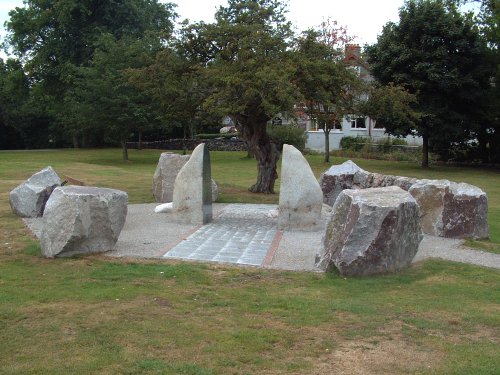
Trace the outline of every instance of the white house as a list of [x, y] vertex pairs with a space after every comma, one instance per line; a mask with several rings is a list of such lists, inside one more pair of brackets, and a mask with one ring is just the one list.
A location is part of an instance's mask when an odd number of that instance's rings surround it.
[[[375, 142], [378, 140], [390, 137], [385, 131], [384, 127], [378, 127], [375, 121], [367, 117], [356, 116], [354, 113], [344, 118], [341, 124], [336, 129], [332, 129], [329, 134], [330, 142], [330, 150], [336, 150], [340, 149], [340, 140], [346, 136], [354, 137], [358, 136], [370, 138]], [[285, 125], [293, 123], [305, 129], [307, 133], [307, 139], [306, 148], [311, 150], [323, 152], [325, 149], [325, 135], [323, 130], [318, 128], [317, 123], [311, 120], [307, 115], [304, 114], [294, 119], [289, 120], [278, 115], [273, 122], [282, 123]], [[370, 82], [374, 80], [369, 71], [367, 65], [363, 60], [361, 56], [361, 46], [354, 44], [347, 44], [345, 50], [345, 57], [363, 80]], [[422, 138], [414, 136], [408, 136], [405, 138], [409, 145], [418, 146], [422, 144]]]

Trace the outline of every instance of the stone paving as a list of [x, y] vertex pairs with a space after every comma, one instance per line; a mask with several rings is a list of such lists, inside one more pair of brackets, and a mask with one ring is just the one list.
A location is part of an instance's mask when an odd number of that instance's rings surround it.
[[264, 205], [252, 205], [232, 204], [225, 207], [214, 219], [212, 223], [203, 226], [164, 254], [163, 258], [172, 258], [240, 264], [258, 266], [263, 266], [267, 255], [273, 250], [272, 246], [277, 234], [277, 220], [269, 215], [270, 210], [276, 206]]
[[[212, 261], [221, 262], [220, 258], [226, 258], [225, 262], [240, 264], [250, 264], [275, 269], [310, 271], [318, 271], [315, 266], [315, 255], [321, 247], [324, 228], [314, 232], [284, 231], [277, 230], [277, 218], [269, 213], [276, 209], [277, 205], [225, 204], [215, 203], [214, 208], [214, 221], [207, 226], [223, 226], [227, 229], [221, 228], [218, 235], [212, 235], [211, 240], [205, 241], [205, 245], [217, 240], [224, 232], [223, 242], [239, 248], [238, 252], [232, 251], [230, 246], [226, 246], [227, 252], [221, 252], [217, 260], [213, 254]], [[104, 255], [113, 257], [154, 258], [172, 259], [172, 251], [192, 237], [197, 238], [196, 232], [203, 239], [204, 227], [175, 223], [169, 214], [154, 214], [155, 203], [129, 205], [126, 223], [113, 250]], [[462, 240], [451, 239], [429, 236], [425, 236], [413, 261], [417, 262], [429, 258], [438, 258], [500, 269], [500, 255], [464, 248]], [[40, 237], [43, 222], [42, 218], [27, 219], [23, 220], [35, 236]], [[237, 242], [237, 238], [246, 236], [255, 242], [252, 247]], [[182, 259], [202, 259], [199, 251], [193, 258], [188, 258], [189, 254], [178, 256]], [[193, 241], [191, 250], [191, 254], [196, 252]], [[263, 250], [267, 248], [267, 253], [262, 259]], [[268, 242], [274, 232], [274, 238]], [[250, 263], [251, 257], [254, 263]]]

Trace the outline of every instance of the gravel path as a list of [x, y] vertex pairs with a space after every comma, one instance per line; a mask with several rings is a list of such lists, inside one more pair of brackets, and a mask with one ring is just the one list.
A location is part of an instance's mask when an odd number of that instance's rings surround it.
[[[128, 206], [128, 213], [125, 225], [114, 249], [105, 254], [112, 257], [126, 257], [151, 258], [176, 257], [193, 260], [255, 265], [261, 262], [262, 267], [276, 269], [318, 271], [314, 266], [315, 256], [321, 246], [327, 214], [323, 215], [323, 228], [313, 232], [283, 231], [276, 230], [277, 218], [272, 213], [276, 211], [277, 205], [227, 204], [213, 204], [214, 219], [210, 226], [217, 230], [218, 235], [200, 242], [200, 235], [196, 236], [196, 232], [206, 230], [198, 226], [176, 223], [173, 214], [154, 214], [155, 204], [135, 204]], [[463, 241], [430, 236], [424, 236], [413, 262], [417, 262], [428, 258], [436, 258], [500, 269], [500, 255], [464, 248]], [[249, 261], [248, 252], [251, 248], [259, 249], [263, 246], [268, 248], [267, 255], [258, 261]], [[25, 223], [37, 237], [41, 234], [42, 219], [24, 219]], [[197, 248], [201, 244], [211, 253], [210, 257]], [[181, 249], [190, 255], [175, 256], [180, 253], [171, 250]], [[246, 238], [253, 242], [250, 247], [244, 244]], [[216, 250], [225, 248], [226, 253]], [[224, 229], [218, 228], [218, 225], [225, 225]], [[191, 245], [192, 251], [186, 251]], [[261, 232], [266, 234], [259, 237]], [[227, 225], [232, 223], [237, 225]]]

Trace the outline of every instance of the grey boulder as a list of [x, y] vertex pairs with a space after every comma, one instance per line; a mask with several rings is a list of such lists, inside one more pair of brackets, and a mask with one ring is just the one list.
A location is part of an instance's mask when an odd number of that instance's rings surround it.
[[[190, 155], [181, 155], [169, 152], [161, 153], [153, 178], [152, 192], [156, 202], [161, 203], [173, 202], [173, 193], [175, 180], [182, 167], [186, 164], [190, 157]], [[212, 179], [211, 183], [212, 187], [211, 196], [213, 203], [218, 199], [218, 187], [216, 182]]]
[[43, 226], [41, 238], [42, 254], [47, 257], [70, 256], [78, 254], [95, 253], [111, 250], [117, 241], [126, 219], [128, 198], [127, 193], [119, 190], [103, 188], [80, 186], [67, 186], [56, 188], [47, 203], [43, 218]]
[[52, 192], [56, 187], [61, 185], [61, 181], [59, 177], [52, 167], [49, 166], [34, 174], [33, 175], [10, 192], [9, 201], [12, 210], [17, 216], [33, 218], [42, 216], [43, 214], [46, 203]]
[[279, 206], [278, 225], [280, 229], [314, 230], [320, 224], [323, 201], [323, 196], [322, 191], [308, 163], [299, 150], [292, 146], [285, 144], [283, 148], [279, 202]]
[[362, 190], [345, 190], [341, 192], [333, 207], [333, 212], [326, 230], [323, 250], [316, 258], [316, 265], [319, 269], [326, 270], [336, 267], [342, 275], [357, 276], [395, 272], [409, 266], [418, 249], [419, 244], [423, 237], [420, 225], [419, 214], [419, 208], [414, 198], [407, 192], [398, 187], [391, 187], [373, 188]]
[[335, 203], [335, 201], [341, 192], [346, 189], [350, 189], [354, 188], [354, 182], [356, 177], [356, 183], [362, 185], [366, 185], [368, 173], [363, 170], [350, 160], [348, 160], [342, 164], [331, 166], [328, 170], [321, 174], [319, 181], [320, 186], [323, 193], [323, 202], [331, 206]]
[[212, 188], [210, 156], [206, 145], [202, 143], [196, 147], [188, 161], [181, 169], [176, 177], [174, 186], [172, 211], [176, 214], [177, 221], [186, 223], [197, 224], [206, 224], [212, 220]]
[[418, 180], [409, 190], [410, 194], [414, 197], [420, 206], [422, 226], [424, 233], [441, 237], [456, 238], [488, 238], [488, 233], [487, 215], [488, 207], [486, 193], [477, 187], [466, 183], [461, 183], [451, 182], [447, 180]]

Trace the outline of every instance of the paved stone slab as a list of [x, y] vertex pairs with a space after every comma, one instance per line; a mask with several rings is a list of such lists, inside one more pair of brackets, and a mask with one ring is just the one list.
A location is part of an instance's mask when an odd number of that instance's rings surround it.
[[276, 225], [276, 218], [268, 217], [269, 210], [276, 207], [268, 205], [245, 205], [233, 204], [225, 207], [212, 223], [203, 226], [170, 250], [164, 254], [164, 258], [172, 258], [240, 264], [259, 266], [263, 265], [265, 259], [270, 250], [277, 232]]
[[[104, 255], [112, 257], [155, 258], [171, 259], [162, 257], [168, 250], [173, 248], [196, 231], [199, 227], [189, 224], [173, 223], [171, 214], [158, 214], [154, 213], [155, 204], [133, 204], [128, 206], [128, 213], [125, 225], [113, 250]], [[323, 231], [314, 232], [304, 232], [292, 231], [278, 232], [265, 260], [262, 264], [266, 267], [274, 269], [319, 271], [314, 266], [314, 257], [322, 242]], [[419, 250], [412, 262], [417, 262], [429, 258], [440, 258], [448, 260], [475, 264], [493, 268], [500, 269], [500, 255], [462, 248], [463, 240], [444, 238], [429, 236], [424, 236], [424, 240], [420, 244]], [[264, 218], [264, 222], [272, 223], [276, 221], [277, 215], [273, 219], [267, 216], [272, 209], [276, 210], [276, 205], [220, 204], [214, 204], [214, 221], [211, 225], [217, 223], [226, 216], [234, 214], [236, 219], [241, 219], [241, 225], [245, 225], [245, 218]], [[36, 237], [40, 237], [42, 229], [43, 220], [39, 218], [23, 218], [25, 223]], [[280, 232], [282, 235], [281, 240], [277, 242]], [[324, 208], [323, 215], [328, 216]]]

